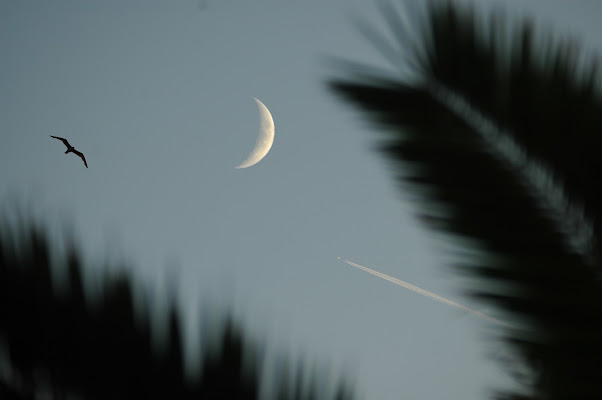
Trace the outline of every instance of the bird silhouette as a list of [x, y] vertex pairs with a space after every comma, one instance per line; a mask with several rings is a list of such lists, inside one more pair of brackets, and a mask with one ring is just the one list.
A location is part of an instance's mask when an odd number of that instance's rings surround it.
[[71, 152], [75, 154], [80, 157], [83, 161], [86, 168], [88, 168], [86, 160], [83, 154], [72, 146], [71, 146], [67, 140], [63, 138], [50, 135], [50, 137], [60, 140], [66, 145], [67, 149], [64, 154]]

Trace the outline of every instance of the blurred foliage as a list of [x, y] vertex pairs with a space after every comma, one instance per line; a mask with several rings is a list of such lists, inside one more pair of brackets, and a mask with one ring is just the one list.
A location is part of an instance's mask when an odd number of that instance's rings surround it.
[[584, 54], [575, 40], [542, 29], [526, 18], [510, 20], [499, 8], [488, 15], [465, 3], [434, 1], [412, 14], [389, 3], [380, 3], [388, 32], [382, 33], [365, 23], [359, 23], [363, 33], [395, 68], [378, 72], [375, 68], [344, 61], [338, 64], [347, 77], [330, 79], [329, 89], [362, 111], [370, 121], [381, 130], [379, 148], [388, 158], [404, 195], [414, 195], [421, 220], [456, 243], [459, 256], [451, 264], [479, 281], [468, 293], [494, 306], [512, 326], [498, 332], [508, 345], [509, 370], [521, 378], [519, 391], [495, 393], [502, 399], [602, 399], [602, 292], [600, 255], [602, 196], [602, 99], [596, 58]]
[[[167, 319], [168, 327], [164, 343], [153, 343], [149, 312], [134, 306], [131, 280], [123, 274], [101, 283], [102, 293], [95, 299], [85, 292], [82, 280], [82, 258], [74, 245], [68, 246], [64, 261], [52, 266], [51, 258], [57, 254], [44, 230], [31, 223], [21, 222], [16, 226], [5, 223], [0, 232], [0, 399], [69, 398], [98, 399], [258, 399], [262, 380], [262, 361], [259, 344], [251, 341], [233, 318], [227, 316], [210, 328], [218, 339], [203, 343], [202, 367], [197, 376], [189, 377], [183, 367], [184, 351], [180, 329], [183, 323], [177, 309], [171, 305]], [[283, 400], [349, 399], [353, 397], [349, 386], [342, 380], [332, 388], [326, 379], [310, 378], [302, 370], [302, 361], [296, 369], [285, 361], [267, 389]], [[61, 291], [53, 281], [52, 268], [65, 268], [68, 272], [67, 288]]]

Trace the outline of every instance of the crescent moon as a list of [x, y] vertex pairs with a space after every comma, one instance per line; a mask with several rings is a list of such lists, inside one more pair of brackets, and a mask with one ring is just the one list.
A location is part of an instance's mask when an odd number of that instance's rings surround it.
[[271, 148], [274, 140], [275, 127], [272, 116], [267, 107], [260, 101], [256, 98], [253, 97], [259, 109], [260, 121], [259, 133], [254, 147], [250, 154], [242, 163], [235, 167], [237, 169], [249, 167], [257, 163], [265, 157]]

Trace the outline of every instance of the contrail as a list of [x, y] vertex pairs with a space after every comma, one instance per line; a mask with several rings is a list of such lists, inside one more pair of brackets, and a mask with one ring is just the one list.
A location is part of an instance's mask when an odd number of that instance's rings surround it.
[[[428, 291], [380, 272], [371, 269], [345, 259], [342, 259], [342, 261], [347, 264], [362, 270], [405, 288], [440, 302], [448, 305], [468, 312], [479, 317], [498, 324], [509, 326], [509, 324], [505, 322], [473, 309], [440, 296]], [[341, 257], [337, 257], [340, 261]]]

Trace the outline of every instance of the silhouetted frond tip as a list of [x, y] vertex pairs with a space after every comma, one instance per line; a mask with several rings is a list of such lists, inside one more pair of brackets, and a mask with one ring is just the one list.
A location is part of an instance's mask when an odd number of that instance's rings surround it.
[[[116, 399], [258, 399], [264, 371], [258, 343], [251, 340], [239, 324], [226, 314], [211, 326], [219, 339], [214, 343], [202, 344], [203, 353], [198, 355], [202, 369], [191, 374], [185, 370], [181, 315], [172, 303], [169, 308], [165, 338], [159, 347], [154, 343], [149, 312], [141, 313], [134, 306], [131, 278], [125, 275], [100, 283], [102, 294], [92, 306], [85, 293], [81, 278], [82, 258], [75, 247], [68, 248], [64, 260], [53, 266], [50, 261], [53, 247], [44, 230], [28, 225], [13, 227], [0, 224], [0, 357], [0, 398], [25, 400], [39, 397], [41, 393], [51, 398]], [[51, 272], [52, 267], [68, 269], [68, 293], [62, 293], [56, 289]], [[304, 387], [310, 398], [330, 399], [335, 396], [322, 396], [326, 380]], [[282, 400], [302, 398], [289, 386]], [[273, 392], [282, 389], [282, 383], [275, 378]], [[353, 398], [347, 391], [345, 398]]]

